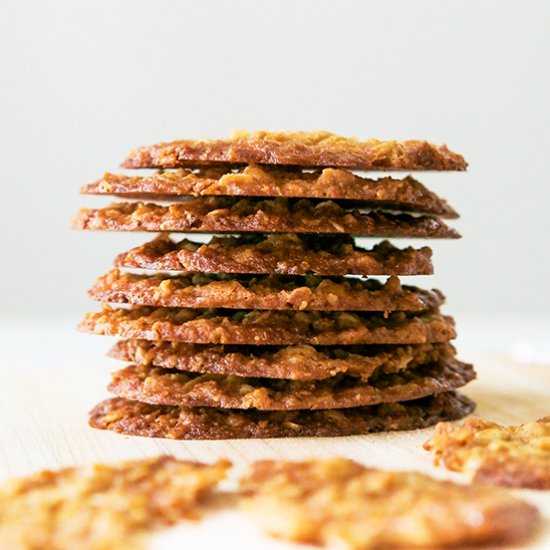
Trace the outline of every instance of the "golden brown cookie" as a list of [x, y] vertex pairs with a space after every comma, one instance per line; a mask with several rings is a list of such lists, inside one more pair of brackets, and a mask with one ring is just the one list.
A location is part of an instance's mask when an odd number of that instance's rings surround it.
[[273, 233], [353, 234], [361, 236], [423, 238], [460, 238], [459, 233], [449, 227], [440, 219], [432, 216], [385, 213], [378, 211], [363, 214], [358, 208], [349, 208], [333, 201], [318, 202], [307, 199], [265, 199], [222, 197], [202, 197], [166, 205], [138, 202], [114, 203], [104, 208], [96, 209], [82, 208], [73, 220], [73, 228], [87, 230], [177, 232], [200, 233], [254, 232]]
[[304, 543], [359, 550], [389, 548], [437, 548], [452, 547], [471, 548], [475, 546], [498, 545], [522, 541], [534, 533], [540, 522], [540, 517], [535, 507], [498, 489], [476, 485], [469, 486], [438, 480], [416, 472], [399, 472], [368, 468], [345, 457], [301, 462], [289, 462], [266, 460], [254, 463], [250, 472], [240, 481], [244, 497], [242, 505], [273, 536]]
[[550, 489], [550, 415], [537, 421], [515, 426], [505, 426], [479, 419], [469, 419], [461, 426], [454, 426], [447, 424], [439, 424], [432, 438], [424, 445], [425, 449], [434, 452], [436, 465], [442, 462], [448, 469], [469, 473], [475, 481], [511, 487], [524, 487], [534, 489]]
[[458, 214], [446, 202], [410, 176], [400, 179], [385, 177], [374, 180], [358, 176], [347, 170], [327, 168], [321, 171], [311, 172], [252, 165], [234, 170], [226, 168], [192, 170], [180, 169], [174, 172], [160, 172], [147, 176], [134, 176], [106, 173], [98, 180], [81, 188], [81, 194], [117, 195], [136, 198], [153, 197], [164, 200], [180, 196], [217, 196], [274, 197], [324, 199], [344, 199], [364, 202], [369, 207], [431, 214], [446, 218], [457, 218]]
[[87, 314], [79, 326], [79, 330], [90, 333], [113, 336], [205, 344], [286, 345], [302, 344], [323, 345], [384, 344], [418, 344], [447, 341], [456, 337], [453, 318], [434, 312], [417, 314], [401, 312], [396, 312], [386, 315], [377, 313], [361, 314], [349, 312], [309, 312], [206, 310], [171, 308], [153, 308], [142, 306], [129, 309], [115, 309], [105, 305], [101, 312]]
[[386, 241], [367, 249], [355, 246], [353, 238], [346, 236], [324, 236], [281, 234], [266, 235], [250, 234], [237, 237], [213, 237], [206, 245], [184, 239], [176, 243], [164, 234], [117, 257], [115, 263], [118, 267], [157, 270], [212, 273], [304, 275], [311, 274], [332, 276], [349, 274], [368, 275], [421, 275], [434, 273], [431, 261], [432, 252], [430, 247], [398, 249]]
[[122, 166], [126, 168], [161, 168], [210, 166], [217, 164], [252, 164], [291, 165], [307, 167], [342, 167], [367, 170], [466, 170], [467, 164], [462, 156], [449, 150], [445, 145], [437, 146], [421, 140], [410, 140], [402, 142], [371, 140], [361, 142], [354, 138], [346, 138], [322, 131], [314, 132], [258, 132], [235, 132], [229, 139], [215, 140], [182, 140], [142, 147], [131, 151]]
[[205, 498], [212, 493], [223, 478], [231, 464], [223, 459], [212, 465], [179, 460], [169, 455], [114, 464], [106, 464], [41, 472], [25, 478], [11, 480], [0, 487], [0, 547], [4, 550], [47, 550], [60, 549], [83, 550], [135, 550], [142, 547], [144, 535], [160, 526], [173, 524], [183, 519], [197, 519]]
[[454, 420], [465, 416], [474, 410], [475, 404], [469, 399], [452, 391], [413, 401], [339, 410], [303, 411], [277, 411], [237, 410], [214, 408], [192, 408], [188, 409], [170, 406], [150, 405], [121, 398], [111, 398], [97, 405], [90, 413], [90, 426], [109, 430], [126, 435], [175, 439], [230, 439], [308, 437], [332, 437], [365, 434], [375, 432], [425, 428], [443, 420]]
[[320, 381], [293, 381], [277, 379], [249, 378], [211, 374], [195, 374], [140, 365], [132, 365], [113, 373], [108, 389], [117, 396], [155, 405], [172, 405], [182, 407], [219, 407], [232, 409], [285, 410], [298, 410], [337, 409], [413, 400], [462, 387], [476, 377], [472, 366], [453, 359], [448, 359], [395, 373], [375, 375], [365, 382], [357, 378], [340, 375]]
[[160, 275], [152, 276], [123, 273], [116, 269], [100, 277], [88, 292], [91, 298], [104, 302], [166, 307], [301, 310], [422, 311], [439, 307], [444, 301], [443, 294], [435, 289], [431, 292], [408, 286], [401, 286], [399, 279], [391, 276], [384, 284], [377, 280], [349, 278], [325, 279], [312, 275], [304, 277], [264, 276], [201, 274], [173, 277]]
[[422, 364], [453, 358], [456, 353], [452, 345], [448, 343], [407, 346], [371, 346], [323, 347], [317, 348], [307, 345], [301, 345], [282, 347], [264, 346], [235, 346], [188, 344], [177, 342], [157, 342], [145, 340], [123, 340], [116, 343], [109, 353], [110, 356], [128, 362], [184, 371], [225, 375], [296, 380], [320, 380], [341, 374], [367, 380], [377, 371], [389, 374], [416, 367]]

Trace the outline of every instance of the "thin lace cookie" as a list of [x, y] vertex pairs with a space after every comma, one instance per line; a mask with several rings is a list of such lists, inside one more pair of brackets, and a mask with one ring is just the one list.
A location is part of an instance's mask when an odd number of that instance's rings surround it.
[[353, 238], [349, 236], [321, 236], [286, 234], [253, 234], [237, 236], [212, 237], [206, 244], [183, 239], [175, 242], [167, 234], [161, 234], [153, 240], [116, 256], [115, 265], [122, 268], [169, 271], [213, 273], [301, 275], [313, 274], [323, 276], [331, 276], [351, 274], [362, 275], [426, 275], [434, 273], [431, 261], [432, 250], [426, 246], [417, 249], [410, 247], [402, 249], [396, 248], [387, 240], [366, 249], [356, 246]]
[[123, 163], [123, 168], [165, 168], [210, 166], [218, 164], [228, 164], [232, 165], [251, 164], [286, 165], [306, 167], [341, 167], [364, 170], [466, 170], [467, 164], [462, 156], [449, 150], [445, 145], [437, 146], [423, 140], [409, 140], [401, 142], [372, 139], [365, 141], [339, 136], [326, 131], [310, 132], [234, 132], [229, 139], [209, 140], [181, 140], [141, 147], [131, 151]]
[[450, 343], [426, 344], [403, 346], [343, 346], [316, 347], [306, 344], [291, 346], [242, 346], [195, 344], [137, 339], [119, 340], [109, 352], [109, 356], [126, 362], [191, 372], [250, 377], [296, 380], [321, 380], [341, 374], [367, 380], [376, 372], [389, 374], [424, 364], [454, 358], [457, 352]]
[[169, 405], [183, 407], [218, 407], [231, 409], [286, 410], [300, 410], [337, 409], [413, 400], [462, 387], [476, 377], [472, 366], [453, 359], [443, 360], [390, 374], [379, 374], [366, 381], [357, 378], [340, 375], [318, 381], [298, 381], [275, 379], [245, 378], [232, 375], [200, 374], [169, 370], [141, 365], [131, 365], [112, 374], [108, 390], [119, 397], [156, 405]]
[[355, 207], [332, 201], [313, 201], [309, 199], [265, 199], [222, 197], [200, 197], [167, 205], [139, 202], [117, 202], [100, 209], [82, 208], [73, 220], [73, 228], [87, 230], [210, 233], [257, 233], [353, 234], [359, 236], [405, 238], [432, 238], [453, 239], [460, 238], [460, 234], [445, 224], [440, 218], [424, 215], [396, 214], [377, 211], [364, 212]]
[[401, 312], [379, 313], [253, 310], [209, 310], [174, 308], [152, 308], [145, 306], [135, 306], [130, 309], [103, 307], [102, 311], [87, 313], [78, 329], [88, 333], [159, 341], [164, 340], [200, 344], [287, 345], [303, 344], [320, 345], [391, 344], [418, 344], [449, 341], [456, 337], [453, 318], [441, 315], [437, 310], [420, 313]]
[[365, 434], [386, 431], [411, 430], [429, 427], [441, 421], [450, 421], [468, 416], [475, 408], [475, 403], [466, 397], [454, 392], [447, 392], [417, 400], [338, 410], [260, 411], [254, 409], [242, 410], [215, 408], [185, 408], [173, 406], [152, 405], [117, 397], [106, 400], [96, 406], [90, 413], [90, 425], [95, 428], [107, 430], [126, 435], [184, 440], [204, 439], [208, 440], [268, 438], [319, 437], [334, 437]]
[[255, 462], [240, 483], [244, 496], [242, 506], [273, 536], [294, 541], [333, 547], [361, 550], [387, 548], [435, 548], [458, 547], [465, 548], [521, 542], [533, 535], [540, 524], [540, 515], [535, 507], [499, 489], [480, 485], [464, 485], [438, 480], [419, 473], [390, 471], [366, 467], [354, 461], [342, 458], [299, 462], [266, 461]]
[[81, 193], [138, 198], [153, 197], [159, 200], [168, 200], [183, 196], [221, 196], [274, 197], [347, 200], [360, 201], [371, 207], [377, 207], [390, 210], [431, 214], [446, 218], [457, 218], [458, 214], [448, 203], [410, 176], [400, 179], [389, 177], [373, 179], [358, 176], [347, 170], [329, 168], [313, 172], [250, 165], [236, 170], [225, 168], [210, 168], [197, 170], [179, 169], [173, 172], [160, 172], [147, 176], [134, 176], [106, 173], [100, 179], [81, 188]]
[[303, 277], [228, 275], [220, 274], [200, 274], [176, 276], [157, 275], [153, 276], [125, 273], [115, 269], [98, 278], [87, 294], [99, 302], [168, 307], [294, 310], [314, 310], [335, 311], [339, 310], [376, 311], [420, 311], [437, 308], [443, 304], [444, 298], [439, 290], [429, 291], [410, 286], [402, 286], [397, 277], [390, 277], [384, 284], [375, 279], [327, 278], [311, 275]]

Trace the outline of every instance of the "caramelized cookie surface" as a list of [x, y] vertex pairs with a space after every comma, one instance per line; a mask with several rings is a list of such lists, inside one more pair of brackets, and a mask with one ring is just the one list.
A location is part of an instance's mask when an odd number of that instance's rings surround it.
[[177, 342], [159, 342], [136, 339], [118, 341], [108, 353], [113, 358], [138, 364], [190, 372], [294, 380], [321, 380], [341, 374], [367, 380], [377, 371], [388, 374], [425, 364], [455, 357], [455, 351], [452, 345], [448, 343], [401, 346], [376, 346], [316, 347], [304, 344], [292, 346], [245, 346], [189, 344]]
[[144, 306], [135, 306], [129, 309], [116, 309], [104, 305], [102, 311], [88, 313], [78, 327], [80, 331], [97, 334], [160, 341], [171, 341], [201, 344], [286, 345], [302, 344], [319, 345], [391, 344], [416, 344], [446, 342], [456, 337], [453, 318], [441, 315], [437, 310], [418, 313], [406, 312], [378, 313], [252, 310], [209, 310], [174, 308], [155, 308]]
[[128, 196], [136, 198], [155, 197], [166, 199], [181, 196], [231, 196], [330, 199], [342, 199], [360, 201], [373, 208], [426, 213], [446, 218], [455, 218], [459, 215], [441, 198], [410, 176], [400, 179], [386, 177], [375, 179], [360, 177], [346, 170], [328, 168], [321, 171], [310, 172], [251, 165], [241, 169], [213, 168], [194, 170], [180, 169], [174, 172], [161, 172], [148, 176], [131, 176], [108, 173], [98, 180], [81, 188], [83, 194], [93, 194]]
[[329, 276], [350, 274], [365, 275], [409, 275], [432, 274], [433, 269], [431, 261], [432, 251], [429, 247], [400, 249], [385, 241], [367, 249], [356, 246], [353, 238], [348, 236], [321, 236], [286, 234], [250, 234], [237, 236], [212, 237], [209, 242], [203, 244], [185, 239], [175, 242], [166, 235], [161, 235], [151, 241], [119, 255], [114, 262], [116, 266], [126, 268], [211, 273], [304, 275], [311, 274]]
[[219, 407], [232, 409], [291, 410], [337, 409], [412, 400], [459, 388], [475, 378], [472, 366], [453, 359], [448, 359], [389, 374], [377, 373], [366, 381], [344, 375], [339, 375], [319, 381], [296, 381], [243, 377], [231, 375], [201, 374], [187, 373], [141, 365], [132, 365], [113, 373], [108, 390], [118, 396], [150, 404], [171, 405], [183, 407]]
[[73, 220], [73, 228], [91, 230], [208, 233], [257, 233], [353, 234], [360, 236], [407, 238], [460, 238], [459, 233], [446, 225], [440, 218], [424, 215], [395, 214], [376, 211], [366, 213], [347, 204], [330, 201], [315, 201], [308, 199], [263, 199], [223, 197], [200, 197], [167, 205], [139, 202], [119, 202], [100, 209], [81, 208]]
[[383, 283], [375, 279], [341, 278], [323, 278], [311, 275], [304, 277], [228, 275], [218, 274], [198, 274], [174, 277], [160, 275], [152, 276], [123, 273], [116, 269], [100, 277], [88, 292], [91, 298], [102, 302], [167, 307], [250, 309], [295, 310], [319, 310], [330, 311], [347, 310], [370, 311], [419, 311], [437, 308], [445, 301], [441, 291], [429, 291], [410, 286], [402, 286], [397, 277], [392, 277]]
[[292, 411], [237, 410], [216, 408], [182, 408], [173, 406], [151, 405], [122, 398], [111, 398], [97, 405], [90, 413], [90, 426], [107, 430], [126, 435], [186, 440], [201, 439], [237, 439], [305, 437], [332, 437], [367, 434], [375, 432], [418, 429], [430, 426], [440, 421], [455, 420], [470, 414], [475, 408], [475, 403], [466, 397], [454, 392], [447, 392], [417, 400], [340, 410]]
[[123, 164], [124, 168], [163, 168], [193, 166], [206, 166], [218, 164], [252, 164], [289, 165], [307, 167], [342, 167], [369, 170], [466, 170], [467, 164], [462, 156], [449, 150], [445, 145], [438, 146], [422, 140], [410, 140], [402, 142], [372, 139], [365, 141], [339, 136], [326, 131], [310, 132], [257, 132], [235, 132], [229, 139], [211, 140], [183, 140], [140, 147], [130, 152]]

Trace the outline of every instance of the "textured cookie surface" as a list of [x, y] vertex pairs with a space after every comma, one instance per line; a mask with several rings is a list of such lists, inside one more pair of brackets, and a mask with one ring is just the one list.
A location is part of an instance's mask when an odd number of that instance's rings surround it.
[[412, 216], [408, 214], [394, 214], [379, 212], [362, 213], [357, 208], [348, 208], [333, 201], [318, 202], [307, 199], [264, 199], [221, 197], [203, 197], [166, 205], [138, 202], [114, 203], [107, 207], [98, 209], [82, 208], [73, 220], [73, 227], [79, 229], [125, 231], [216, 232], [240, 232], [350, 234], [381, 237], [440, 238], [460, 238], [459, 234], [438, 218], [430, 216]]
[[299, 462], [260, 461], [253, 464], [249, 473], [240, 481], [245, 497], [242, 504], [270, 534], [281, 538], [333, 547], [354, 549], [471, 547], [480, 545], [503, 544], [523, 540], [534, 532], [540, 520], [537, 510], [533, 506], [495, 488], [480, 486], [466, 486], [439, 480], [414, 472], [399, 472], [368, 468], [356, 462], [342, 458]]
[[361, 314], [349, 312], [285, 311], [261, 311], [203, 310], [175, 308], [152, 308], [144, 306], [136, 306], [130, 309], [113, 309], [105, 305], [101, 312], [87, 314], [79, 326], [80, 331], [126, 338], [135, 338], [205, 344], [286, 345], [302, 344], [321, 345], [382, 344], [419, 344], [433, 342], [444, 342], [456, 337], [453, 318], [434, 312], [417, 314], [397, 312], [387, 315], [376, 313]]
[[368, 250], [355, 246], [353, 238], [346, 236], [314, 236], [289, 234], [271, 235], [253, 234], [236, 237], [213, 237], [206, 245], [184, 239], [176, 243], [164, 234], [117, 257], [114, 263], [120, 267], [156, 270], [214, 273], [306, 275], [311, 274], [332, 276], [349, 274], [368, 275], [416, 275], [434, 273], [431, 261], [432, 252], [430, 247], [398, 249], [385, 240]]
[[320, 380], [341, 374], [368, 380], [375, 371], [390, 374], [409, 368], [414, 368], [419, 365], [455, 357], [455, 350], [449, 343], [408, 346], [367, 346], [325, 347], [317, 348], [307, 345], [300, 345], [283, 347], [263, 346], [243, 346], [201, 345], [176, 342], [158, 342], [143, 340], [123, 340], [116, 343], [109, 353], [111, 357], [134, 363], [190, 372], [295, 380]]
[[105, 464], [43, 472], [24, 478], [11, 480], [0, 487], [0, 547], [4, 550], [70, 549], [75, 550], [135, 550], [142, 547], [144, 535], [161, 525], [171, 525], [184, 518], [197, 519], [203, 505], [202, 499], [212, 493], [230, 465], [226, 460], [211, 465], [178, 460], [170, 455], [109, 465]]
[[306, 310], [420, 311], [439, 307], [445, 301], [443, 296], [437, 289], [431, 292], [408, 286], [402, 286], [396, 277], [392, 277], [384, 284], [375, 279], [325, 279], [312, 275], [304, 277], [211, 275], [203, 274], [176, 277], [150, 276], [123, 273], [115, 269], [99, 278], [88, 293], [91, 298], [104, 302], [170, 307], [250, 309]]
[[307, 437], [331, 437], [366, 434], [373, 432], [416, 429], [428, 427], [440, 421], [462, 418], [474, 410], [475, 404], [467, 398], [453, 392], [448, 392], [413, 401], [337, 410], [303, 411], [279, 411], [235, 410], [216, 408], [182, 408], [170, 406], [150, 405], [121, 398], [108, 399], [95, 407], [90, 414], [90, 425], [95, 428], [111, 430], [120, 434], [175, 439], [233, 439]]
[[114, 373], [108, 389], [117, 396], [146, 403], [187, 407], [220, 407], [234, 409], [285, 410], [318, 409], [336, 409], [412, 400], [461, 387], [474, 378], [473, 366], [449, 359], [390, 374], [377, 374], [367, 381], [342, 375], [319, 381], [296, 381], [187, 373], [140, 365], [132, 365]]
[[138, 197], [153, 196], [166, 199], [176, 196], [232, 196], [342, 199], [362, 201], [370, 206], [394, 210], [429, 213], [446, 218], [455, 218], [459, 215], [441, 198], [410, 176], [400, 179], [388, 177], [370, 179], [358, 176], [346, 170], [328, 168], [321, 171], [312, 172], [255, 166], [247, 166], [235, 171], [228, 169], [207, 169], [194, 171], [183, 169], [172, 172], [161, 172], [148, 176], [131, 176], [107, 173], [100, 179], [81, 188], [81, 193]]
[[219, 163], [226, 164], [255, 164], [288, 165], [311, 167], [343, 167], [368, 170], [465, 170], [467, 165], [462, 156], [449, 150], [445, 145], [437, 146], [421, 140], [411, 140], [400, 142], [371, 139], [362, 142], [354, 138], [341, 137], [328, 132], [272, 132], [258, 131], [253, 133], [243, 132], [234, 133], [229, 139], [215, 140], [182, 140], [142, 147], [131, 151], [122, 166], [126, 168], [158, 168], [206, 166]]
[[447, 424], [438, 424], [434, 435], [425, 445], [426, 449], [434, 452], [436, 464], [440, 462], [451, 470], [463, 471], [471, 475], [475, 481], [511, 487], [523, 487], [535, 489], [550, 489], [550, 416], [518, 426], [503, 426], [496, 423], [475, 419], [468, 420], [461, 426], [454, 426]]

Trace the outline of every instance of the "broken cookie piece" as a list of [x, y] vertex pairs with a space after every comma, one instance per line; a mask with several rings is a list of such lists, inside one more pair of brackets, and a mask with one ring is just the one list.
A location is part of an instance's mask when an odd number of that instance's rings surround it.
[[436, 464], [443, 463], [448, 469], [465, 472], [471, 475], [475, 481], [511, 487], [521, 487], [535, 489], [550, 489], [550, 416], [539, 420], [515, 426], [506, 426], [479, 419], [470, 419], [464, 422], [462, 426], [456, 426], [446, 423], [437, 424], [434, 436], [424, 445], [425, 449], [434, 452]]

